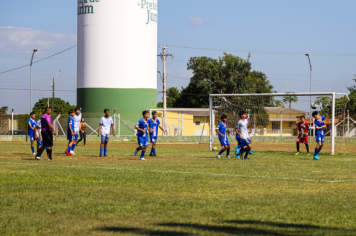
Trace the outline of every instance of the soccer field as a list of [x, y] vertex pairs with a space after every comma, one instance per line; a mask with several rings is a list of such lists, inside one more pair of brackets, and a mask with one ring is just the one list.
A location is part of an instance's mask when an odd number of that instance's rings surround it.
[[[64, 153], [67, 143], [63, 141], [55, 141], [53, 161], [35, 161], [27, 142], [0, 142], [0, 235], [280, 235], [356, 235], [356, 154], [347, 154], [329, 155], [326, 147], [320, 154], [321, 161], [314, 161], [303, 153], [305, 147], [301, 145], [301, 155], [295, 156], [295, 143], [254, 143], [253, 150], [256, 154], [250, 156], [250, 160], [227, 159], [224, 152], [222, 160], [215, 158], [217, 152], [208, 152], [208, 145], [180, 144], [158, 144], [157, 151], [158, 157], [153, 158], [146, 155], [147, 161], [142, 161], [132, 155], [137, 143], [109, 142], [107, 159], [98, 157], [99, 142], [91, 142], [85, 147], [81, 144], [74, 151], [78, 154], [68, 158]], [[355, 150], [354, 144], [346, 144], [349, 150]], [[263, 151], [265, 146], [279, 151]]]

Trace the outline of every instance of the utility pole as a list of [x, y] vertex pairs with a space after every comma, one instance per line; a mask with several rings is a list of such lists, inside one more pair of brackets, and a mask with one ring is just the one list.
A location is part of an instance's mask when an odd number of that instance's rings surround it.
[[33, 52], [31, 59], [30, 66], [30, 114], [32, 111], [32, 67], [34, 55], [38, 50], [36, 49], [34, 49]]
[[166, 100], [167, 91], [166, 84], [166, 59], [169, 55], [170, 56], [172, 60], [174, 57], [174, 55], [170, 54], [166, 54], [166, 50], [168, 47], [169, 46], [161, 45], [160, 44], [160, 48], [162, 48], [162, 53], [156, 56], [161, 57], [161, 58], [163, 62], [163, 107], [164, 111], [163, 118], [164, 118], [163, 122], [163, 126], [166, 130], [166, 111], [167, 107]]
[[54, 96], [55, 82], [55, 77], [53, 77], [52, 93], [52, 111], [54, 114]]
[[[309, 54], [305, 54], [305, 56], [307, 56], [309, 61], [310, 69], [310, 94], [312, 91], [312, 67], [310, 59]], [[310, 102], [309, 107], [310, 105], [310, 111], [309, 115], [310, 119], [310, 123], [309, 124], [311, 128], [312, 115], [311, 104], [311, 95], [310, 97]], [[309, 139], [309, 144], [311, 141], [311, 134], [310, 132]], [[314, 130], [315, 133], [315, 124], [313, 124]]]

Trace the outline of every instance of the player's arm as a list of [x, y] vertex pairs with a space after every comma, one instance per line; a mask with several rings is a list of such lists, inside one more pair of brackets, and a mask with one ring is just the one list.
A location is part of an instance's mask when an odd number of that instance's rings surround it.
[[98, 137], [100, 137], [100, 133], [102, 126], [102, 124], [99, 125], [98, 133]]
[[163, 131], [161, 132], [166, 133], [166, 131], [161, 127], [163, 126], [159, 126], [159, 128]]
[[34, 131], [35, 141], [37, 138], [37, 126], [36, 125]]
[[216, 132], [223, 137], [224, 137], [226, 136], [222, 134], [222, 132], [221, 134], [217, 128], [216, 131]]
[[35, 130], [34, 126], [33, 128], [31, 122], [29, 122], [29, 127], [33, 130]]
[[241, 139], [244, 139], [242, 135], [239, 133], [239, 129], [235, 129], [237, 134], [239, 135]]
[[113, 136], [117, 136], [116, 135], [114, 124], [111, 125], [113, 132]]
[[74, 131], [73, 131], [71, 123], [70, 123], [69, 127], [71, 132], [71, 135], [74, 136]]
[[57, 138], [57, 134], [52, 125], [48, 120], [47, 123], [49, 127], [52, 131], [56, 138]]
[[140, 123], [136, 124], [135, 129], [140, 131], [145, 132], [143, 129], [139, 128], [139, 124]]
[[44, 140], [42, 138], [41, 129], [40, 128], [36, 126], [36, 127], [38, 131], [40, 140]]

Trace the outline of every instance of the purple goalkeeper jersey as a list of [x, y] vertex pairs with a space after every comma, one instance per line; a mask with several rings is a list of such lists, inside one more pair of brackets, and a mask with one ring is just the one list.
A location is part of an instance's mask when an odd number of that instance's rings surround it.
[[53, 128], [53, 122], [50, 115], [46, 114], [43, 114], [41, 117], [41, 130], [44, 131], [52, 131], [48, 124], [49, 123], [51, 123]]

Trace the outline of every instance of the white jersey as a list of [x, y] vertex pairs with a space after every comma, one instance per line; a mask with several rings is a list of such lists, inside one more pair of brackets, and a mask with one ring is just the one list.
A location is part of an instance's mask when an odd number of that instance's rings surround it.
[[243, 139], [248, 139], [250, 138], [249, 133], [248, 125], [248, 121], [246, 118], [245, 120], [241, 121], [243, 120], [238, 121], [238, 122], [235, 128], [238, 129], [239, 129], [239, 133], [242, 135]]
[[102, 117], [100, 121], [100, 125], [102, 126], [101, 129], [101, 135], [105, 136], [109, 136], [110, 134], [110, 129], [113, 124], [114, 126], [114, 123], [112, 117], [106, 118], [105, 116], [103, 117]]
[[78, 114], [80, 115], [74, 115], [73, 119], [74, 121], [74, 131], [77, 135], [79, 132], [80, 128], [80, 124], [82, 116], [82, 114]]
[[36, 124], [36, 127], [40, 129], [39, 130], [38, 132], [38, 129], [36, 129], [36, 135], [38, 139], [40, 137], [39, 132], [40, 130], [41, 133], [41, 119], [39, 119]]

